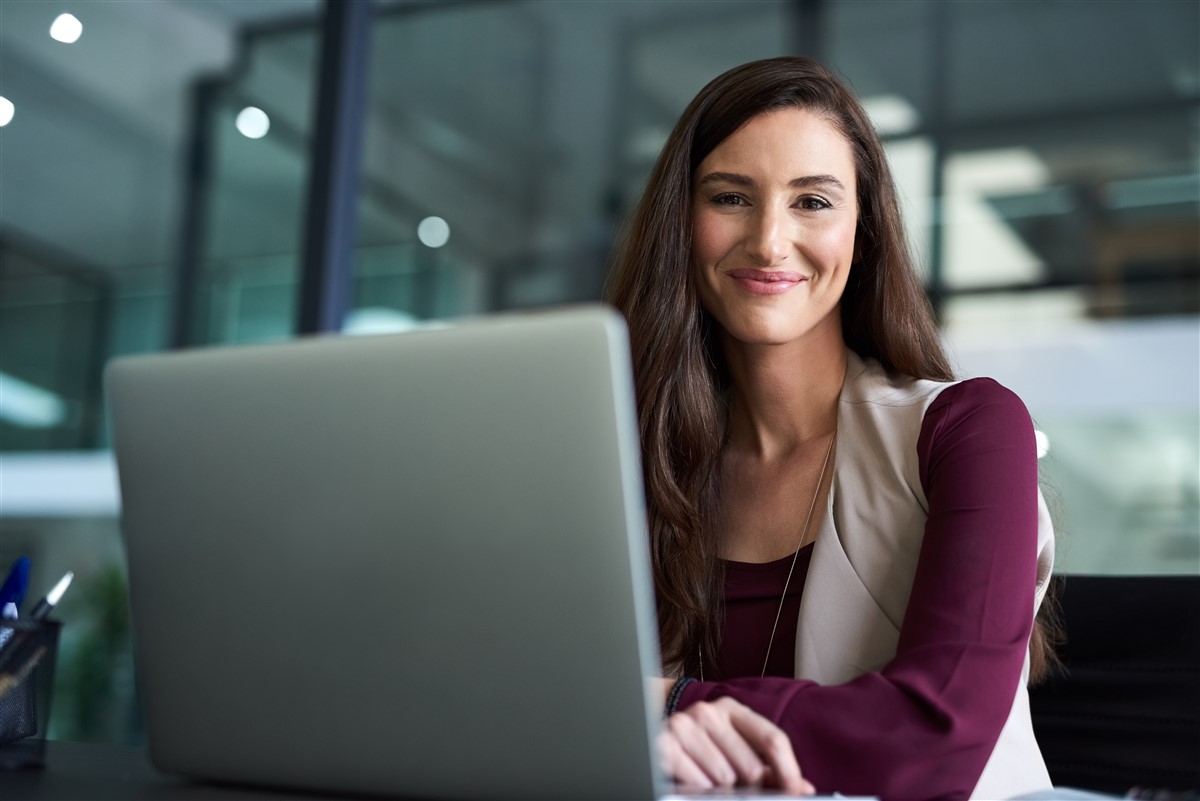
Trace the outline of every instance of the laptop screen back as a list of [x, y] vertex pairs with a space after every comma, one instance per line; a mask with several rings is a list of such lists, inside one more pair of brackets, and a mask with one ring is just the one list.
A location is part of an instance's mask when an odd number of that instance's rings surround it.
[[644, 678], [659, 672], [628, 346], [623, 321], [609, 309], [586, 307], [562, 312], [484, 319], [441, 330], [361, 338], [332, 338], [131, 358], [114, 362], [107, 375], [122, 496], [137, 658], [152, 758], [163, 770], [227, 781], [429, 797], [627, 798], [652, 796], [660, 788], [651, 754], [655, 709]]

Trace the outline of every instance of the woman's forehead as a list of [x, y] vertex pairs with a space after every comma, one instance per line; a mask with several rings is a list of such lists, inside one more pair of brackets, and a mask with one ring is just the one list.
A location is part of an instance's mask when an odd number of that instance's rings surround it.
[[761, 177], [785, 182], [811, 175], [831, 175], [847, 187], [854, 187], [856, 175], [853, 148], [844, 133], [825, 115], [803, 108], [784, 108], [761, 113], [749, 119], [705, 156], [693, 177], [698, 182], [709, 172], [728, 172], [738, 174], [749, 171]]

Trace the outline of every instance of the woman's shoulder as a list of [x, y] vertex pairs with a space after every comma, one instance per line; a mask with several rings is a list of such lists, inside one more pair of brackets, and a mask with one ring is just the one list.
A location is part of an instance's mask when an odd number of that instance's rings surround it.
[[934, 452], [966, 445], [973, 448], [1005, 450], [1019, 443], [1034, 443], [1034, 427], [1030, 412], [1017, 394], [994, 379], [986, 377], [975, 377], [962, 380], [946, 387], [927, 408], [921, 427], [917, 449], [926, 457]]
[[841, 399], [843, 403], [888, 407], [923, 407], [947, 388], [953, 386], [955, 382], [917, 378], [889, 370], [875, 358], [863, 358], [847, 347], [846, 356], [846, 372]]
[[1012, 390], [990, 377], [971, 377], [947, 384], [940, 392], [927, 411], [927, 416], [939, 411], [948, 410], [958, 415], [966, 415], [985, 411], [990, 415], [1014, 415], [1025, 419], [1029, 419], [1029, 412], [1020, 397]]
[[927, 413], [949, 408], [962, 413], [987, 409], [998, 412], [1028, 416], [1028, 412], [1023, 402], [1016, 393], [991, 377], [976, 377], [948, 380], [915, 377], [887, 370], [878, 360], [860, 357], [848, 348], [846, 381], [842, 400], [890, 405], [907, 405], [913, 403], [926, 406]]

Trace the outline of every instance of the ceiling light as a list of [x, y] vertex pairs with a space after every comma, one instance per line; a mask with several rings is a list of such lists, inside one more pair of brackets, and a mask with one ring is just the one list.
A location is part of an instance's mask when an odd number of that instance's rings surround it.
[[449, 224], [442, 218], [435, 216], [430, 216], [420, 221], [417, 230], [417, 234], [421, 243], [431, 248], [439, 248], [447, 244], [450, 234]]
[[0, 419], [18, 427], [36, 429], [58, 427], [65, 422], [67, 414], [66, 404], [62, 398], [54, 393], [0, 371]]
[[0, 127], [5, 126], [11, 122], [15, 113], [15, 108], [13, 103], [3, 96], [0, 96]]
[[266, 135], [270, 127], [269, 117], [261, 109], [251, 106], [243, 109], [237, 114], [236, 123], [237, 130], [249, 139], [260, 139]]
[[82, 34], [82, 24], [74, 15], [67, 13], [59, 15], [50, 26], [50, 36], [57, 41], [68, 44], [76, 42]]

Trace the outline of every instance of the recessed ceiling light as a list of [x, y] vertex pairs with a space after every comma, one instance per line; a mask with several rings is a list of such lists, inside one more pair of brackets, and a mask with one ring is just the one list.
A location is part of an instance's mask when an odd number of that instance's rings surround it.
[[50, 28], [50, 36], [57, 41], [69, 44], [76, 42], [82, 34], [82, 24], [74, 15], [67, 13], [62, 13], [55, 19]]
[[417, 230], [417, 234], [421, 243], [431, 248], [440, 248], [446, 244], [450, 236], [450, 229], [448, 223], [442, 218], [435, 216], [430, 216], [420, 221]]
[[8, 125], [13, 119], [15, 112], [15, 107], [13, 103], [3, 96], [0, 96], [0, 127]]
[[259, 108], [250, 106], [241, 110], [236, 119], [236, 126], [239, 132], [248, 138], [259, 139], [266, 135], [270, 127], [270, 121], [268, 115]]

